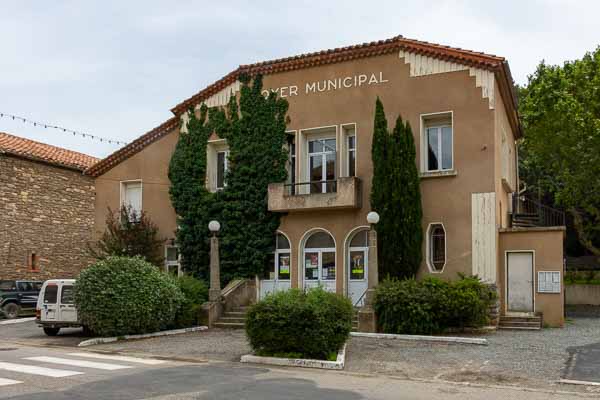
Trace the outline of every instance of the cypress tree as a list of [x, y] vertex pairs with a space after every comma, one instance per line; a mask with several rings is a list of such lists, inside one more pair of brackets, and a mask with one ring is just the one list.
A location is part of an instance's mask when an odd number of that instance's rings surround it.
[[382, 103], [377, 98], [372, 149], [373, 171], [373, 181], [371, 192], [371, 208], [379, 213], [381, 218], [376, 227], [378, 234], [378, 253], [379, 273], [381, 278], [391, 277], [404, 278], [414, 276], [418, 270], [422, 257], [422, 229], [421, 225], [422, 213], [420, 194], [420, 179], [416, 164], [416, 152], [412, 130], [409, 123], [404, 124], [400, 116], [396, 121], [394, 130], [389, 133]]

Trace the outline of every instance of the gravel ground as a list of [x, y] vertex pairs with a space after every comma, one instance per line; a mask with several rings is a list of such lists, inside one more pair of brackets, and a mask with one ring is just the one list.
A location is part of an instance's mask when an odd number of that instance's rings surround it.
[[600, 342], [600, 319], [578, 318], [567, 322], [565, 328], [545, 329], [538, 331], [514, 331], [502, 330], [486, 335], [489, 345], [481, 346], [458, 344], [439, 344], [363, 338], [352, 338], [348, 349], [347, 370], [355, 372], [381, 373], [412, 378], [435, 378], [454, 381], [464, 381], [508, 385], [521, 385], [546, 387], [562, 377], [562, 372], [569, 357], [567, 348]]
[[87, 347], [91, 350], [114, 351], [124, 352], [145, 353], [167, 357], [227, 361], [239, 361], [241, 356], [252, 352], [247, 342], [244, 330], [224, 329], [210, 329], [210, 330], [170, 336], [166, 336], [132, 341], [123, 341]]

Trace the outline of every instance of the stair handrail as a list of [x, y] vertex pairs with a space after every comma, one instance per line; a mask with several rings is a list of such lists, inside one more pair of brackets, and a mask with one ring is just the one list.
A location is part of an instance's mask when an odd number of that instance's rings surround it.
[[519, 195], [513, 194], [512, 215], [514, 221], [514, 216], [518, 214], [533, 214], [537, 216], [536, 226], [546, 227], [553, 226], [565, 226], [565, 213], [562, 211], [552, 207], [545, 205], [538, 201], [534, 200], [523, 194]]

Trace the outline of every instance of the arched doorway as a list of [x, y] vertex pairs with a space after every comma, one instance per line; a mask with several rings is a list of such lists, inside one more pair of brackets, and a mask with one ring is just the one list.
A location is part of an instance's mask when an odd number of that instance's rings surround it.
[[336, 255], [335, 242], [332, 236], [328, 233], [324, 231], [315, 231], [306, 240], [304, 244], [303, 257], [303, 280], [305, 289], [321, 286], [327, 290], [332, 292], [336, 292]]
[[261, 299], [271, 293], [283, 290], [287, 290], [291, 287], [290, 283], [291, 269], [291, 249], [289, 239], [283, 234], [278, 232], [276, 236], [274, 253], [272, 255], [269, 259], [267, 267], [264, 274], [260, 280], [260, 290], [259, 294]]
[[364, 229], [357, 232], [351, 237], [347, 252], [347, 288], [348, 296], [355, 306], [360, 306], [364, 301], [364, 295], [368, 287], [368, 230]]

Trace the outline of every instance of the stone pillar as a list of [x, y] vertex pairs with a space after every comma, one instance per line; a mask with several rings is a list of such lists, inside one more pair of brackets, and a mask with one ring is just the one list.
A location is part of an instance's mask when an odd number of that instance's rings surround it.
[[215, 232], [213, 234], [210, 241], [210, 282], [209, 297], [209, 301], [219, 301], [221, 297], [220, 278], [219, 244], [218, 239]]

